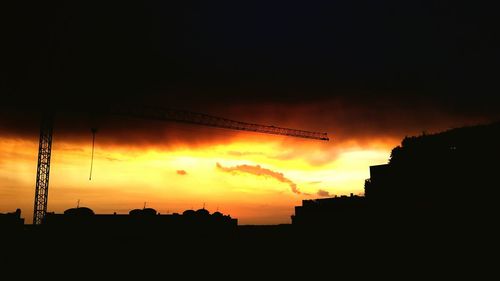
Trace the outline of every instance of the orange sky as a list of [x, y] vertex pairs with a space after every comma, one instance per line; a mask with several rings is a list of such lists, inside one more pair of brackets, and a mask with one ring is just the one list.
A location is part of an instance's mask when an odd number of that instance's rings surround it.
[[[110, 116], [91, 117], [75, 114], [60, 114], [55, 118], [48, 210], [58, 213], [75, 206], [80, 199], [80, 205], [90, 207], [97, 213], [125, 213], [146, 204], [164, 214], [205, 207], [212, 212], [218, 210], [239, 219], [239, 224], [267, 224], [290, 223], [294, 208], [304, 199], [353, 193], [362, 195], [365, 179], [369, 178], [369, 166], [387, 162], [391, 151], [406, 135], [415, 135], [425, 131], [430, 133], [468, 124], [480, 123], [487, 120], [481, 116], [463, 116], [440, 110], [414, 101], [403, 107], [389, 106], [382, 101], [358, 104], [332, 100], [325, 100], [295, 105], [259, 104], [208, 107], [203, 112], [242, 121], [329, 133], [329, 142], [223, 129], [176, 123]], [[30, 112], [17, 111], [3, 112], [5, 118], [0, 119], [0, 212], [10, 212], [20, 207], [27, 223], [31, 223], [32, 218], [38, 147], [38, 130], [39, 116]], [[96, 144], [93, 179], [89, 181], [91, 146], [90, 128], [97, 126]]]
[[[364, 180], [369, 177], [369, 165], [385, 163], [392, 147], [398, 144], [399, 139], [374, 139], [368, 143], [360, 144], [354, 141], [339, 143], [334, 141], [326, 142], [254, 133], [240, 132], [232, 135], [228, 142], [221, 144], [213, 143], [191, 146], [181, 144], [167, 147], [101, 144], [98, 133], [94, 164], [93, 179], [89, 182], [90, 154], [90, 142], [61, 140], [54, 136], [50, 181], [48, 210], [58, 212], [75, 206], [79, 199], [81, 205], [89, 207], [98, 213], [125, 213], [134, 208], [141, 208], [144, 203], [162, 213], [182, 212], [186, 209], [206, 207], [211, 212], [218, 210], [239, 219], [239, 224], [267, 224], [290, 223], [290, 217], [294, 212], [293, 207], [301, 204], [301, 200], [320, 197], [318, 191], [322, 195], [359, 194], [363, 192]], [[4, 155], [0, 163], [0, 212], [12, 211], [20, 207], [27, 223], [31, 223], [32, 217], [38, 143], [35, 137], [0, 137], [0, 153]], [[292, 186], [301, 193], [293, 191]]]

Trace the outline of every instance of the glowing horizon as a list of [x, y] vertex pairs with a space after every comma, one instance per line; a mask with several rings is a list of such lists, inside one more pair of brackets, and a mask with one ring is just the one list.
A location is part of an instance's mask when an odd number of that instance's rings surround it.
[[[299, 140], [284, 143], [282, 138], [272, 139], [266, 136], [241, 134], [224, 144], [210, 143], [193, 147], [179, 145], [168, 148], [151, 146], [140, 146], [132, 149], [126, 146], [101, 144], [97, 141], [92, 181], [88, 180], [90, 164], [90, 145], [72, 141], [54, 140], [52, 153], [48, 211], [59, 213], [74, 206], [79, 199], [81, 206], [86, 206], [98, 213], [126, 213], [133, 208], [142, 208], [144, 203], [163, 214], [201, 208], [204, 204], [211, 213], [218, 210], [240, 220], [238, 224], [269, 224], [290, 223], [290, 217], [294, 212], [293, 207], [302, 204], [300, 200], [353, 193], [362, 195], [364, 181], [369, 175], [369, 166], [386, 162], [391, 148], [397, 144], [397, 140], [373, 139], [371, 143], [361, 145], [355, 142], [317, 144]], [[38, 143], [29, 139], [6, 137], [0, 139], [0, 152], [6, 156], [1, 164], [0, 179], [2, 183], [0, 200], [1, 212], [10, 212], [20, 207], [26, 223], [31, 223], [32, 217]], [[291, 188], [294, 184], [302, 194], [294, 193]]]

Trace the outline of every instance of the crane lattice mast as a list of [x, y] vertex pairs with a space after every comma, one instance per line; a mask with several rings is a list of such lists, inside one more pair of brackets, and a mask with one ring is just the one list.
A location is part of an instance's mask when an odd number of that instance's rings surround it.
[[33, 224], [40, 224], [45, 216], [47, 210], [48, 196], [51, 152], [52, 144], [53, 122], [53, 115], [50, 113], [46, 113], [42, 115], [42, 119], [40, 129], [39, 149], [38, 154], [38, 160], [36, 182], [35, 194], [34, 209]]

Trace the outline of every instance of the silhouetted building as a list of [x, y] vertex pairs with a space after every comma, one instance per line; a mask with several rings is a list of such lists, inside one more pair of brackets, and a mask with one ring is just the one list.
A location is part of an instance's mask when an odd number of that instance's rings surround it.
[[129, 215], [134, 216], [153, 216], [157, 215], [157, 211], [155, 209], [151, 208], [146, 208], [142, 209], [134, 209], [129, 212]]
[[487, 125], [459, 128], [436, 134], [424, 134], [419, 137], [405, 137], [400, 146], [393, 149], [388, 164], [370, 166], [370, 178], [365, 181], [365, 197], [351, 196], [310, 200], [303, 200], [302, 205], [295, 207], [295, 214], [292, 218], [292, 224], [312, 226], [318, 225], [333, 226], [341, 222], [365, 221], [369, 224], [380, 226], [410, 224], [418, 222], [421, 227], [431, 222], [434, 226], [448, 222], [452, 222], [454, 226], [467, 225], [481, 221], [488, 223], [495, 219], [498, 212], [497, 194], [500, 187], [500, 182], [497, 177], [500, 155], [500, 123]]
[[0, 227], [2, 230], [15, 229], [20, 229], [23, 227], [24, 223], [24, 218], [21, 218], [21, 210], [17, 208], [15, 212], [5, 213], [0, 213]]
[[295, 215], [292, 215], [292, 224], [296, 225], [309, 226], [313, 225], [322, 226], [331, 226], [337, 223], [353, 220], [359, 220], [364, 214], [366, 206], [365, 198], [361, 196], [353, 195], [352, 192], [350, 196], [343, 195], [338, 197], [307, 200], [302, 200], [302, 206], [295, 206]]
[[90, 216], [94, 215], [94, 211], [89, 208], [85, 207], [79, 207], [75, 208], [71, 208], [64, 211], [64, 215], [69, 216]]
[[496, 213], [498, 208], [497, 197], [500, 182], [497, 175], [500, 156], [500, 122], [495, 124], [460, 128], [434, 134], [426, 134], [416, 137], [406, 137], [399, 146], [393, 149], [388, 165], [370, 166], [370, 178], [365, 181], [365, 195], [371, 207], [380, 210], [388, 210], [387, 214], [392, 213], [409, 214], [417, 216], [427, 215], [427, 217], [465, 218], [476, 219]]
[[365, 180], [365, 196], [370, 198], [380, 196], [384, 196], [384, 190], [376, 190], [372, 192], [373, 188], [377, 186], [386, 186], [390, 180], [390, 168], [388, 164], [383, 164], [381, 165], [375, 165], [369, 167], [370, 171], [370, 179]]
[[43, 223], [43, 227], [48, 228], [76, 229], [80, 231], [100, 231], [132, 234], [149, 233], [159, 233], [180, 234], [192, 231], [210, 232], [233, 231], [237, 226], [237, 219], [233, 219], [228, 215], [224, 215], [217, 211], [211, 215], [208, 210], [203, 208], [196, 211], [191, 210], [187, 210], [181, 215], [176, 213], [163, 215], [158, 213], [155, 209], [149, 208], [131, 210], [128, 214], [95, 214], [91, 209], [84, 207], [67, 209], [63, 214], [47, 213]]

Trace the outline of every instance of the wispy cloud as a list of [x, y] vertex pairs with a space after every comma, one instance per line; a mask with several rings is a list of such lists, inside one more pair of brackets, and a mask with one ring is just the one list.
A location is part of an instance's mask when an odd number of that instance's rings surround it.
[[227, 154], [233, 156], [250, 156], [261, 155], [265, 155], [264, 153], [260, 152], [242, 151], [228, 151]]
[[246, 173], [258, 176], [264, 176], [273, 178], [281, 182], [290, 185], [291, 191], [297, 194], [300, 194], [309, 195], [301, 192], [293, 181], [285, 177], [283, 173], [277, 172], [269, 169], [263, 168], [259, 165], [251, 166], [253, 165], [239, 165], [231, 167], [223, 167], [220, 163], [216, 163], [216, 166], [219, 170], [230, 173], [234, 173], [237, 172]]
[[123, 160], [113, 157], [105, 157], [106, 160], [111, 161], [123, 161]]
[[307, 182], [312, 185], [313, 184], [318, 184], [323, 182], [321, 181], [310, 181], [312, 182]]

